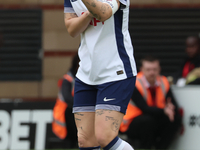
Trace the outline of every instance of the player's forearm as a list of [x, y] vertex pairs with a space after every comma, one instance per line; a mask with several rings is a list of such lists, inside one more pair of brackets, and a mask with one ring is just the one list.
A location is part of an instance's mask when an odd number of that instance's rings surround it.
[[106, 20], [111, 17], [112, 13], [112, 10], [110, 6], [106, 3], [101, 2], [97, 0], [82, 0], [82, 1], [85, 5], [91, 14], [97, 19], [102, 22]]
[[86, 12], [79, 17], [69, 19], [65, 18], [65, 24], [69, 34], [73, 37], [76, 37], [86, 30], [86, 29], [88, 26], [92, 18], [89, 13], [88, 11]]

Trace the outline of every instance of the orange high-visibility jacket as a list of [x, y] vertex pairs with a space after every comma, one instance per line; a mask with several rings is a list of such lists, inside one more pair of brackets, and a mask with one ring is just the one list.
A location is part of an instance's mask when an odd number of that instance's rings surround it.
[[[56, 136], [57, 136], [61, 139], [64, 139], [67, 135], [67, 131], [65, 115], [65, 110], [66, 110], [68, 106], [64, 99], [62, 95], [61, 91], [60, 89], [57, 100], [56, 99], [56, 103], [53, 109], [53, 115], [52, 130]], [[62, 80], [66, 79], [68, 81], [73, 84], [74, 84], [74, 80], [73, 76], [69, 73], [64, 75]], [[72, 90], [71, 93], [73, 97], [74, 95], [74, 86], [72, 86]], [[62, 85], [61, 83], [60, 86]]]
[[[161, 108], [161, 109], [165, 107], [165, 102], [166, 102], [165, 98], [167, 93], [169, 90], [170, 86], [168, 81], [166, 77], [162, 76], [158, 76], [157, 79], [158, 82], [160, 83], [159, 86], [156, 87], [156, 107]], [[127, 131], [130, 124], [134, 118], [142, 114], [143, 113], [134, 103], [134, 101], [130, 100], [130, 101], [127, 108], [126, 114], [123, 118], [123, 120], [120, 126], [120, 130], [121, 132], [125, 132]], [[149, 90], [145, 86], [146, 83], [143, 83], [146, 81], [141, 78], [143, 78], [143, 74], [141, 72], [139, 73], [138, 73], [136, 81], [136, 85], [135, 85], [138, 90], [143, 97], [146, 102], [148, 106], [153, 106], [153, 103], [151, 94]]]

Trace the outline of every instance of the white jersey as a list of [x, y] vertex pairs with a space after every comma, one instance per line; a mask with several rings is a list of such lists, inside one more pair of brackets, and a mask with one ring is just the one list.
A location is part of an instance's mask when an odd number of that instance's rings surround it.
[[[130, 0], [121, 0], [119, 1], [126, 6], [122, 9], [120, 9], [113, 15], [107, 20], [105, 22], [101, 22], [95, 18], [91, 21], [88, 27], [81, 35], [81, 42], [78, 53], [80, 58], [80, 66], [76, 76], [82, 81], [87, 84], [92, 85], [96, 85], [114, 81], [121, 80], [134, 76], [137, 74], [135, 62], [133, 54], [133, 48], [131, 40], [128, 29], [129, 14], [129, 10]], [[64, 13], [76, 13], [78, 17], [87, 10], [87, 9], [81, 0], [65, 0], [65, 5], [64, 3], [65, 8]]]

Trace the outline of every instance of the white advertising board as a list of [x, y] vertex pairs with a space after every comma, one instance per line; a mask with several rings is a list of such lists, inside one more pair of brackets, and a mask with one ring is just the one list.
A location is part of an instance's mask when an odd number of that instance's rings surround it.
[[179, 106], [179, 107], [183, 108], [183, 122], [184, 130], [183, 134], [178, 134], [170, 149], [181, 150], [199, 150], [200, 148], [200, 86], [190, 86], [180, 87], [172, 86], [172, 90]]
[[54, 103], [55, 102], [21, 102], [17, 103], [13, 102], [9, 102], [7, 103], [0, 103], [0, 150], [27, 150], [31, 149], [40, 150], [44, 150], [48, 148], [49, 144], [49, 139], [52, 132], [51, 125], [53, 119], [52, 110]]

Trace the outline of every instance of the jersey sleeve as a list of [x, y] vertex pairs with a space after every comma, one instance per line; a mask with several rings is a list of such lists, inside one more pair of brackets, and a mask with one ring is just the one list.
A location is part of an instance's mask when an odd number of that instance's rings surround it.
[[75, 13], [75, 12], [71, 4], [71, 1], [69, 0], [64, 0], [64, 13]]

